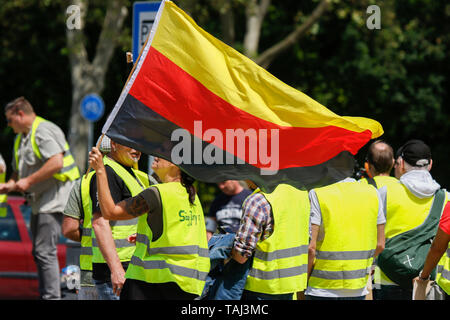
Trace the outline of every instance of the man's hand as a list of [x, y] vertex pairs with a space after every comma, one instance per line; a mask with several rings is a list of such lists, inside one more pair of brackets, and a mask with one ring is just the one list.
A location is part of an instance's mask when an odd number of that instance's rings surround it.
[[100, 171], [104, 170], [103, 157], [100, 151], [95, 147], [94, 146], [89, 154], [89, 163], [94, 170], [98, 173]]
[[24, 193], [29, 189], [31, 185], [29, 181], [30, 180], [26, 178], [22, 178], [15, 183], [15, 187], [16, 191], [22, 192]]
[[0, 194], [5, 194], [14, 191], [16, 191], [16, 182], [13, 180], [11, 180], [6, 183], [1, 183], [0, 186]]
[[116, 272], [111, 272], [111, 281], [113, 289], [113, 293], [117, 295], [118, 296], [120, 296], [121, 291], [125, 282], [125, 272], [123, 268], [121, 267], [116, 269], [119, 269], [114, 271]]

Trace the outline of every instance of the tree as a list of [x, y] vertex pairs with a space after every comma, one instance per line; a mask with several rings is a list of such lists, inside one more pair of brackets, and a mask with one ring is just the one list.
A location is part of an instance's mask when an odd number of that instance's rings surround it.
[[75, 5], [80, 8], [81, 16], [80, 15], [81, 24], [80, 28], [71, 29], [67, 28], [67, 44], [71, 69], [72, 89], [72, 103], [70, 121], [70, 128], [68, 139], [77, 164], [83, 172], [86, 167], [89, 122], [83, 119], [79, 111], [80, 102], [86, 94], [93, 93], [101, 94], [104, 88], [106, 74], [116, 46], [118, 45], [118, 39], [123, 27], [124, 20], [128, 13], [127, 1], [123, 0], [108, 1], [106, 12], [98, 42], [96, 48], [94, 58], [89, 62], [88, 53], [86, 47], [86, 37], [84, 33], [85, 23], [86, 16], [88, 12], [88, 0], [66, 0], [67, 6], [71, 5]]

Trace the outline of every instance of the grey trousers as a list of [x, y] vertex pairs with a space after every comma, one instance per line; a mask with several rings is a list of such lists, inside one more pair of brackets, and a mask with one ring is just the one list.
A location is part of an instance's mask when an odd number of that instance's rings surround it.
[[38, 214], [32, 214], [30, 225], [32, 235], [33, 247], [32, 252], [37, 268], [38, 272], [39, 288], [40, 298], [46, 300], [57, 300], [61, 298], [61, 289], [59, 265], [57, 255], [57, 244], [61, 234], [62, 223], [63, 217], [62, 213], [40, 213]]

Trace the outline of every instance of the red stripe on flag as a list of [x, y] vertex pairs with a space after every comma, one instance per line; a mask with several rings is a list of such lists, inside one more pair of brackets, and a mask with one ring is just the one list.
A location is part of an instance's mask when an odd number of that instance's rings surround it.
[[[214, 140], [212, 143], [238, 157], [237, 150], [230, 150], [226, 149], [226, 130], [249, 129], [254, 128], [258, 134], [261, 129], [268, 129], [267, 147], [269, 156], [276, 150], [271, 150], [271, 142], [270, 129], [278, 129], [279, 139], [278, 151], [279, 155], [279, 169], [293, 167], [314, 166], [329, 160], [345, 150], [354, 154], [371, 139], [371, 133], [368, 129], [360, 133], [334, 126], [327, 126], [319, 128], [309, 128], [280, 126], [268, 121], [256, 117], [232, 105], [216, 95], [194, 78], [151, 46], [145, 60], [129, 92], [134, 97], [161, 116], [194, 134], [194, 121], [202, 121], [202, 133], [197, 137], [202, 138], [201, 134], [210, 129], [220, 130], [224, 138], [223, 145]], [[246, 161], [260, 168], [266, 168], [258, 155], [256, 163], [249, 162], [250, 157], [248, 148], [246, 146]], [[219, 73], [216, 78], [221, 78]]]

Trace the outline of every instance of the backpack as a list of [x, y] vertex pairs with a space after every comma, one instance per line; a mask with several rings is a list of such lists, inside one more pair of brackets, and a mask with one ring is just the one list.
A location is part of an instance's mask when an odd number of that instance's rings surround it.
[[[424, 265], [427, 255], [437, 231], [439, 222], [445, 199], [445, 190], [441, 189], [436, 192], [434, 198], [430, 212], [423, 224], [413, 229], [398, 235], [387, 240], [383, 252], [377, 257], [377, 264], [386, 276], [404, 289], [408, 290], [412, 290], [412, 280], [417, 277]], [[433, 269], [432, 276], [433, 280], [436, 273]]]

